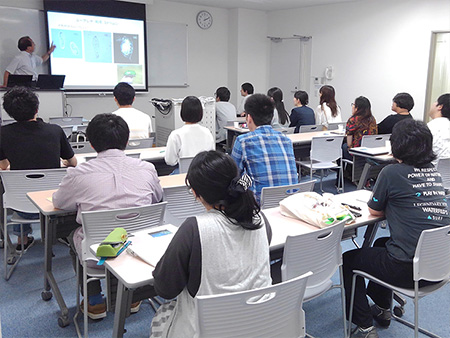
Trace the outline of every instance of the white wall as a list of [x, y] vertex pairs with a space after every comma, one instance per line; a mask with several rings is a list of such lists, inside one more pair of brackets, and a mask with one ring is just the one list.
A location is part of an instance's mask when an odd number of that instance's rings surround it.
[[[328, 83], [336, 87], [337, 101], [343, 112], [343, 118], [347, 119], [351, 114], [350, 103], [358, 96], [363, 95], [369, 98], [372, 103], [372, 110], [378, 122], [389, 113], [393, 96], [399, 92], [409, 92], [415, 100], [415, 106], [412, 113], [415, 118], [422, 119], [424, 111], [431, 31], [450, 30], [450, 0], [367, 0], [363, 1], [305, 8], [296, 10], [269, 12], [268, 35], [279, 36], [289, 36], [293, 34], [312, 35], [312, 75], [322, 77], [325, 67], [332, 65], [335, 70], [335, 77]], [[314, 107], [318, 104], [318, 98], [311, 92], [310, 105]]]

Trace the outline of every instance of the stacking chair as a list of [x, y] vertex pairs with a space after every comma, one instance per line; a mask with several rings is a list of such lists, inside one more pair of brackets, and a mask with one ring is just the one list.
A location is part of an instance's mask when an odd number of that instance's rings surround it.
[[149, 148], [153, 147], [154, 139], [153, 137], [149, 137], [151, 138], [135, 139], [130, 139], [126, 147], [126, 150], [130, 150], [139, 149]]
[[70, 137], [72, 134], [73, 130], [73, 126], [64, 126], [60, 127], [62, 128], [66, 136], [66, 138]]
[[154, 204], [145, 206], [118, 209], [101, 211], [94, 211], [82, 212], [82, 225], [84, 234], [84, 238], [82, 242], [82, 249], [81, 258], [77, 257], [77, 311], [74, 317], [74, 321], [79, 338], [81, 336], [80, 329], [77, 321], [77, 317], [80, 311], [80, 285], [78, 284], [80, 271], [79, 272], [80, 258], [83, 268], [83, 294], [85, 295], [84, 308], [84, 336], [88, 337], [88, 315], [87, 284], [91, 281], [105, 277], [105, 270], [88, 268], [87, 261], [99, 261], [90, 251], [90, 246], [97, 243], [101, 243], [113, 229], [120, 227], [124, 228], [129, 233], [152, 227], [162, 225], [163, 218], [167, 202]]
[[317, 131], [321, 131], [323, 130], [323, 126], [321, 125], [301, 125], [299, 129], [299, 133], [313, 132]]
[[194, 156], [190, 157], [181, 157], [179, 161], [179, 172], [180, 174], [184, 173], [188, 173], [187, 172], [192, 161], [194, 157]]
[[[291, 279], [310, 271], [314, 274], [308, 278], [304, 299], [305, 302], [316, 298], [333, 288], [340, 288], [341, 292], [341, 296], [344, 330], [344, 337], [346, 333], [345, 298], [345, 293], [343, 283], [342, 256], [341, 241], [345, 222], [343, 221], [332, 226], [296, 236], [288, 236], [284, 247], [283, 260], [281, 268], [282, 282]], [[340, 283], [336, 285], [333, 285], [331, 278], [339, 267]]]
[[[7, 214], [9, 210], [31, 213], [37, 213], [39, 212], [27, 197], [26, 193], [30, 192], [54, 189], [58, 188], [59, 184], [66, 173], [66, 168], [56, 168], [58, 169], [24, 170], [0, 170], [0, 176], [4, 187], [3, 202], [3, 207], [4, 223], [3, 234], [5, 238], [4, 243], [4, 253], [5, 279], [8, 280], [16, 267], [23, 254], [23, 252], [17, 257], [7, 230], [8, 225], [39, 222], [39, 220], [28, 220], [21, 217], [15, 212], [13, 212], [10, 222], [7, 221]], [[8, 272], [8, 262], [13, 264]]]
[[67, 126], [82, 125], [83, 121], [83, 117], [49, 117], [49, 123], [54, 124], [56, 124], [62, 126]]
[[315, 180], [289, 185], [269, 187], [262, 188], [261, 197], [261, 209], [265, 209], [272, 208], [279, 206], [279, 202], [285, 198], [291, 195], [296, 193], [301, 192], [313, 191]]
[[3, 126], [14, 123], [15, 122], [17, 122], [13, 119], [4, 119], [1, 121], [1, 125]]
[[346, 124], [345, 122], [337, 122], [335, 123], [331, 123], [327, 124], [327, 129], [331, 131], [332, 130], [338, 130], [340, 126], [342, 126], [341, 128], [344, 132]]
[[446, 158], [444, 159], [439, 159], [437, 166], [437, 169], [441, 175], [443, 184], [445, 190], [447, 195], [449, 195], [450, 193], [450, 158]]
[[362, 138], [361, 142], [361, 146], [369, 148], [380, 147], [384, 147], [387, 141], [391, 140], [390, 139], [391, 134], [381, 134], [379, 135], [364, 135]]
[[96, 152], [92, 147], [90, 143], [91, 142], [70, 142], [70, 144], [75, 154], [96, 153], [94, 152]]
[[233, 337], [238, 338], [275, 337], [296, 338], [305, 336], [305, 319], [302, 305], [306, 284], [312, 273], [308, 272], [300, 276], [282, 283], [262, 288], [246, 291], [217, 295], [199, 296], [195, 297], [195, 304], [197, 321], [195, 338]]
[[163, 189], [164, 193], [164, 201], [167, 201], [168, 205], [167, 203], [165, 218], [165, 223], [169, 223], [174, 225], [178, 227], [182, 224], [184, 220], [188, 217], [199, 215], [205, 212], [204, 206], [197, 200], [186, 186], [176, 186], [174, 187], [167, 187]]
[[295, 127], [289, 127], [287, 128], [274, 128], [274, 130], [278, 131], [286, 135], [291, 134], [293, 134], [295, 130]]
[[338, 176], [342, 183], [340, 190], [344, 193], [344, 182], [343, 177], [342, 164], [337, 164], [342, 158], [342, 144], [344, 136], [333, 135], [335, 136], [329, 136], [313, 137], [311, 144], [310, 161], [295, 161], [298, 165], [309, 168], [311, 181], [314, 170], [321, 170], [320, 183], [320, 188], [323, 193], [323, 188], [322, 184], [324, 171], [326, 169], [339, 169]]
[[[431, 337], [438, 337], [438, 336], [418, 326], [418, 317], [419, 313], [418, 306], [418, 300], [440, 289], [450, 281], [450, 225], [423, 231], [418, 242], [413, 260], [413, 272], [414, 288], [408, 289], [395, 286], [385, 282], [365, 272], [357, 270], [353, 270], [353, 275], [350, 307], [349, 320], [350, 324], [352, 319], [356, 277], [360, 276], [410, 298], [414, 300], [414, 324], [407, 321], [397, 316], [391, 307], [392, 318], [409, 327], [415, 329], [414, 337], [417, 338], [419, 332]], [[438, 282], [424, 287], [419, 287], [419, 280]], [[349, 325], [349, 336], [350, 334], [351, 325]]]

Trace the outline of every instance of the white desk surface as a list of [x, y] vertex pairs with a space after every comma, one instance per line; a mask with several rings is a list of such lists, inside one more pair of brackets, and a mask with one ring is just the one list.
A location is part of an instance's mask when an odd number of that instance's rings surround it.
[[[152, 148], [130, 149], [124, 150], [125, 154], [135, 154], [139, 153], [140, 155], [140, 159], [149, 161], [154, 160], [160, 160], [164, 159], [166, 147], [150, 147]], [[92, 152], [88, 153], [85, 153], [75, 154], [76, 157], [79, 162], [82, 163], [84, 162], [86, 158], [92, 157], [96, 157], [97, 156], [97, 152]]]
[[[393, 155], [392, 154], [374, 155], [367, 153], [364, 152], [363, 149], [368, 147], [358, 147], [359, 151], [355, 151], [351, 148], [349, 149], [349, 153], [354, 156], [358, 156], [368, 158], [377, 159], [383, 161], [389, 161], [394, 159]], [[386, 148], [387, 153], [388, 152], [388, 148]], [[384, 147], [380, 147], [378, 148], [382, 148]]]

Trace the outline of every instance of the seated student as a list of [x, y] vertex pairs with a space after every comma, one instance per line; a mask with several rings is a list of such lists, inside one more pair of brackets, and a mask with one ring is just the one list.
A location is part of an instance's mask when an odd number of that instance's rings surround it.
[[151, 337], [195, 337], [195, 296], [200, 295], [208, 295], [244, 291], [271, 285], [269, 262], [269, 245], [271, 238], [271, 227], [262, 215], [252, 193], [248, 188], [250, 184], [249, 178], [239, 176], [237, 167], [232, 158], [225, 154], [216, 151], [200, 152], [193, 160], [186, 177], [186, 183], [194, 195], [206, 208], [206, 212], [195, 217], [188, 218], [179, 228], [163, 256], [153, 272], [156, 293], [166, 299], [178, 298], [161, 306], [153, 318]]
[[271, 124], [273, 128], [279, 128], [288, 127], [290, 122], [289, 115], [284, 106], [283, 99], [283, 94], [280, 88], [274, 87], [268, 90], [267, 94], [271, 99], [274, 103], [275, 108], [274, 109], [274, 115]]
[[227, 124], [228, 121], [232, 121], [236, 119], [236, 108], [232, 103], [228, 102], [231, 94], [228, 88], [224, 87], [219, 87], [216, 91], [215, 95], [216, 97], [215, 109], [216, 113], [216, 136], [215, 143], [222, 143], [226, 140], [227, 136], [227, 132], [224, 128]]
[[132, 105], [135, 99], [135, 90], [130, 84], [124, 82], [120, 82], [115, 87], [113, 92], [115, 101], [119, 108], [119, 109], [112, 113], [123, 118], [128, 125], [130, 131], [130, 135], [129, 139], [137, 139], [148, 138], [150, 134], [153, 130], [150, 116], [132, 107]]
[[293, 148], [291, 140], [282, 133], [274, 130], [270, 125], [273, 117], [273, 103], [268, 96], [261, 94], [253, 94], [245, 103], [246, 121], [250, 132], [237, 137], [231, 155], [236, 162], [241, 174], [245, 173], [250, 176], [253, 182], [251, 189], [255, 194], [256, 199], [259, 203], [262, 188], [265, 187], [277, 186], [298, 183], [298, 178]]
[[342, 122], [342, 118], [340, 108], [337, 104], [335, 97], [335, 89], [330, 85], [323, 85], [319, 90], [320, 99], [320, 103], [315, 112], [315, 123], [325, 125], [332, 123]]
[[[67, 166], [76, 166], [77, 160], [61, 126], [45, 123], [42, 119], [37, 117], [39, 105], [39, 101], [36, 95], [31, 89], [23, 87], [14, 87], [6, 92], [3, 98], [3, 107], [10, 117], [18, 122], [0, 127], [0, 169], [5, 170], [9, 165], [11, 170], [48, 169], [61, 167], [61, 157]], [[32, 231], [30, 224], [22, 224], [23, 228], [23, 239], [20, 235], [20, 224], [15, 224], [13, 230], [14, 235], [18, 236], [18, 242], [16, 250], [21, 252], [23, 243], [25, 251], [34, 244], [34, 237], [28, 236]], [[39, 219], [39, 214], [17, 212], [21, 217], [29, 219]]]
[[[106, 210], [148, 205], [162, 200], [162, 191], [154, 164], [124, 155], [124, 150], [128, 142], [129, 130], [128, 126], [122, 118], [114, 114], [98, 114], [90, 122], [86, 131], [90, 143], [97, 153], [97, 157], [79, 165], [73, 169], [69, 168], [58, 189], [53, 195], [52, 200], [55, 208], [66, 210], [77, 210], [77, 222], [81, 224], [81, 212], [85, 211]], [[102, 297], [100, 280], [88, 282], [88, 316], [92, 319], [98, 319], [106, 316], [106, 305]], [[69, 235], [70, 251], [73, 261], [74, 268], [76, 271], [76, 255], [81, 256], [81, 243], [84, 237], [83, 228], [80, 226]], [[132, 312], [138, 311], [140, 302], [134, 302], [132, 306]], [[91, 263], [93, 268], [98, 268], [95, 263]]]
[[432, 104], [429, 114], [432, 119], [427, 125], [431, 132], [433, 136], [433, 150], [437, 157], [433, 164], [437, 165], [438, 160], [444, 158], [450, 158], [450, 93], [448, 93], [440, 96], [436, 102]]
[[[194, 96], [188, 96], [182, 101], [181, 108], [181, 119], [186, 123], [182, 127], [171, 132], [167, 142], [165, 156], [165, 161], [167, 164], [172, 166], [177, 165], [181, 157], [192, 157], [202, 151], [213, 150], [215, 149], [215, 143], [210, 131], [205, 127], [204, 127], [197, 123], [203, 119], [203, 109], [200, 100]], [[178, 174], [178, 168], [173, 172]]]
[[[367, 272], [376, 277], [391, 284], [401, 287], [410, 288], [414, 286], [412, 275], [413, 269], [412, 261], [418, 240], [422, 231], [450, 224], [450, 219], [447, 205], [444, 198], [445, 194], [440, 175], [431, 163], [435, 156], [432, 150], [432, 136], [430, 131], [423, 122], [410, 119], [405, 119], [395, 125], [392, 131], [391, 141], [392, 153], [398, 163], [389, 165], [381, 170], [368, 205], [371, 214], [377, 216], [385, 216], [389, 224], [390, 238], [380, 238], [375, 241], [374, 246], [345, 252], [343, 256], [344, 282], [346, 295], [347, 315], [349, 311], [353, 270], [359, 270]], [[390, 311], [392, 292], [377, 284], [369, 282], [367, 289], [363, 279], [358, 277], [356, 285], [355, 300], [353, 311], [353, 323], [358, 326], [353, 332], [352, 337], [379, 337], [373, 325], [373, 319], [382, 327], [389, 327], [391, 315]], [[429, 174], [436, 180], [431, 187], [425, 186]], [[366, 295], [370, 296], [375, 303], [370, 308]], [[425, 175], [410, 175], [414, 173], [422, 173]]]
[[404, 119], [412, 118], [410, 111], [414, 106], [414, 101], [411, 95], [407, 93], [399, 93], [394, 96], [392, 105], [391, 110], [397, 113], [388, 116], [382, 121], [378, 125], [378, 134], [388, 134], [392, 133], [392, 129], [396, 123]]
[[292, 109], [290, 117], [290, 123], [289, 127], [295, 127], [294, 133], [299, 133], [300, 126], [305, 125], [315, 125], [315, 115], [314, 110], [307, 106], [309, 100], [307, 92], [299, 90], [295, 92], [294, 97], [294, 102], [295, 108]]
[[346, 126], [346, 136], [347, 142], [343, 144], [343, 154], [342, 154], [344, 158], [352, 160], [352, 155], [350, 155], [348, 149], [355, 147], [360, 147], [362, 138], [365, 135], [372, 135], [377, 134], [377, 126], [376, 121], [371, 111], [371, 106], [370, 101], [365, 97], [361, 96], [356, 98], [354, 103], [352, 103], [352, 116], [348, 120]]
[[244, 108], [246, 100], [254, 93], [254, 88], [252, 84], [247, 82], [241, 85], [241, 89], [240, 91], [241, 95], [243, 98], [237, 110], [237, 114], [242, 117], [245, 116], [245, 110]]

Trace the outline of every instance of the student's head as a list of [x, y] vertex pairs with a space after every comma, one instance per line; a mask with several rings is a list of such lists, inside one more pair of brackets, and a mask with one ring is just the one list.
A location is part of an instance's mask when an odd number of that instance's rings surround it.
[[432, 135], [428, 127], [421, 121], [417, 121], [413, 119], [405, 119], [398, 122], [394, 125], [390, 139], [393, 156], [404, 163], [417, 167], [423, 166], [433, 161], [436, 157], [432, 149]]
[[247, 82], [248, 83], [243, 83], [241, 86], [241, 94], [242, 96], [246, 96], [254, 93], [254, 88], [252, 84]]
[[405, 109], [409, 112], [414, 106], [414, 101], [411, 95], [407, 93], [398, 93], [398, 94], [394, 96], [393, 101], [392, 110], [397, 112], [401, 109]]
[[125, 150], [128, 140], [130, 131], [128, 125], [123, 119], [123, 118], [114, 114], [109, 113], [107, 114], [98, 114], [90, 121], [86, 130], [86, 135], [95, 151], [99, 153], [109, 149], [114, 149]]
[[358, 97], [358, 99], [357, 97], [352, 105], [353, 111], [352, 110], [353, 115], [360, 116], [361, 119], [368, 119], [372, 117], [371, 106], [370, 102], [366, 97], [362, 96]]
[[440, 96], [437, 101], [432, 105], [432, 109], [430, 110], [435, 110], [439, 112], [441, 117], [445, 117], [450, 120], [450, 93], [448, 93]]
[[184, 122], [191, 123], [197, 123], [201, 121], [203, 116], [203, 109], [202, 105], [200, 101], [197, 97], [193, 96], [188, 96], [182, 101], [181, 108], [181, 118]]
[[113, 93], [114, 96], [120, 106], [125, 106], [132, 105], [133, 102], [135, 97], [135, 90], [130, 84], [123, 82], [119, 82], [115, 87]]
[[10, 117], [17, 121], [27, 121], [33, 119], [38, 111], [39, 105], [39, 101], [37, 96], [30, 88], [24, 87], [14, 87], [6, 92], [3, 97], [3, 107]]
[[332, 116], [336, 117], [338, 113], [337, 108], [337, 104], [335, 98], [335, 90], [332, 86], [328, 85], [325, 85], [320, 88], [319, 92], [320, 96], [320, 105], [322, 105], [326, 104], [331, 110]]
[[22, 36], [18, 41], [18, 47], [20, 51], [26, 51], [28, 47], [33, 47], [34, 45], [34, 43], [32, 39], [28, 36]]
[[253, 121], [256, 126], [266, 125], [270, 125], [273, 118], [274, 108], [274, 104], [271, 99], [267, 96], [263, 94], [254, 94], [248, 98], [245, 102], [244, 109], [247, 115], [250, 115]]
[[216, 94], [216, 99], [223, 102], [228, 102], [230, 98], [231, 94], [228, 88], [226, 87], [219, 87], [216, 91], [215, 96]]
[[250, 230], [259, 228], [260, 224], [254, 220], [254, 216], [259, 213], [259, 207], [254, 197], [253, 193], [249, 188], [250, 181], [239, 180], [237, 164], [230, 156], [221, 152], [213, 151], [204, 151], [195, 156], [189, 168], [186, 178], [186, 184], [191, 187], [197, 198], [201, 199], [209, 205], [225, 214], [229, 219], [233, 219], [243, 227]]
[[302, 106], [304, 106], [308, 104], [309, 102], [308, 92], [304, 91], [299, 90], [301, 91], [296, 91], [294, 95], [294, 98], [298, 100]]
[[268, 96], [273, 99], [274, 102], [282, 102], [283, 100], [283, 93], [281, 89], [277, 87], [273, 87], [268, 90], [267, 95]]

